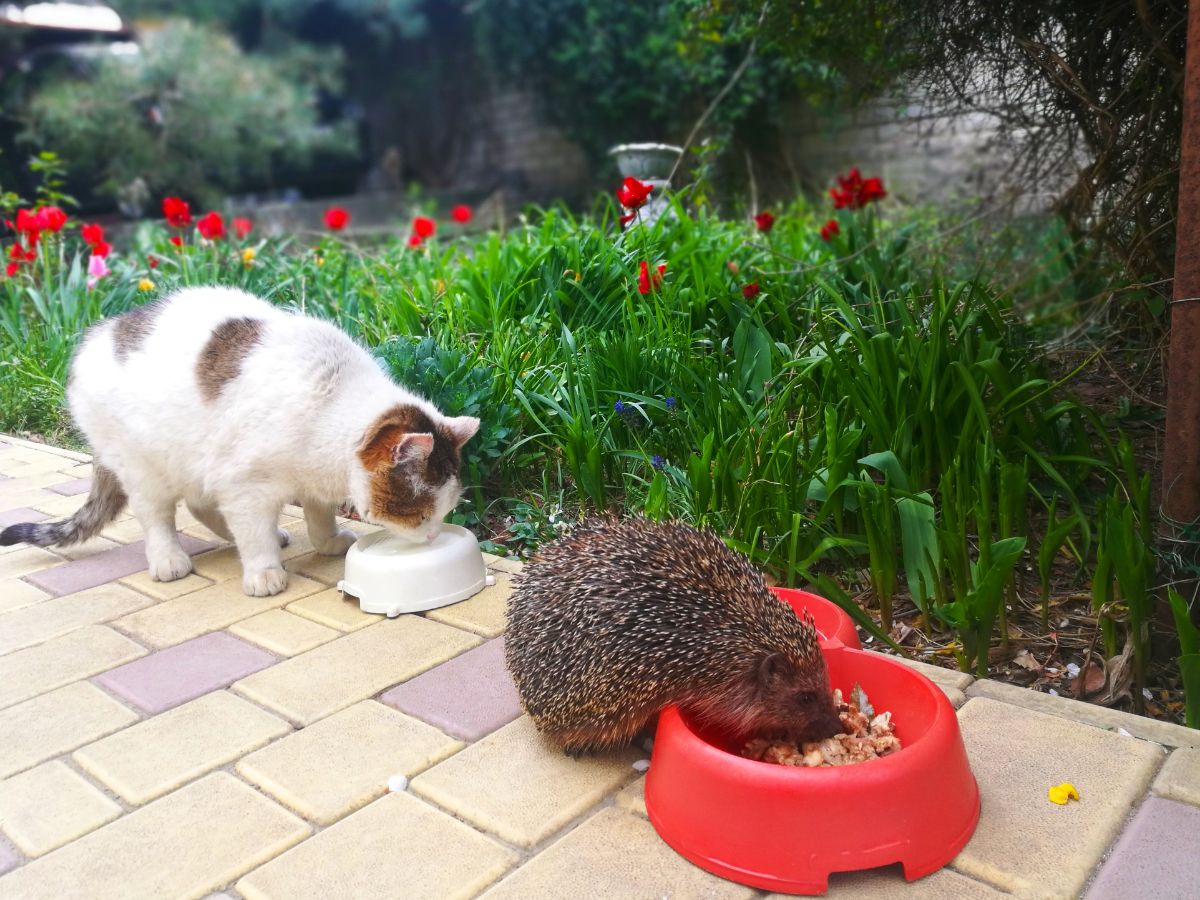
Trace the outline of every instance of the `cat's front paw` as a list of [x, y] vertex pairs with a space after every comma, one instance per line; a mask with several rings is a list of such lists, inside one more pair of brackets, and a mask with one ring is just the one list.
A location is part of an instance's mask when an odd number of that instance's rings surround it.
[[243, 588], [246, 595], [259, 597], [271, 596], [281, 592], [287, 587], [288, 575], [281, 567], [255, 570], [245, 570], [243, 577]]
[[161, 582], [169, 582], [185, 577], [194, 569], [191, 559], [186, 552], [177, 547], [157, 558], [152, 560], [148, 560], [148, 572], [153, 580]]
[[347, 529], [341, 528], [336, 531], [334, 535], [320, 545], [315, 547], [316, 552], [321, 555], [336, 556], [344, 555], [357, 540], [357, 535]]

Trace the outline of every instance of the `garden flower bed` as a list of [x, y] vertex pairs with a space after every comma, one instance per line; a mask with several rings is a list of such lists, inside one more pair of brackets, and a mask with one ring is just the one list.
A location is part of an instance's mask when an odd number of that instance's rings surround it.
[[166, 198], [162, 220], [140, 224], [129, 244], [113, 248], [98, 225], [72, 220], [52, 193], [15, 213], [7, 277], [0, 282], [0, 430], [70, 441], [62, 391], [72, 348], [89, 324], [185, 285], [227, 283], [334, 322], [372, 349], [395, 376], [447, 411], [481, 417], [481, 433], [465, 450], [466, 497], [454, 516], [494, 549], [525, 554], [584, 514], [606, 511], [682, 518], [711, 525], [783, 585], [812, 585], [855, 615], [877, 647], [889, 643], [980, 675], [1014, 660], [1043, 687], [1183, 720], [1183, 682], [1170, 652], [1151, 657], [1154, 575], [1149, 477], [1139, 471], [1132, 444], [1110, 420], [1071, 398], [1069, 379], [1052, 380], [1041, 347], [1052, 334], [1024, 322], [1028, 285], [990, 284], [937, 237], [937, 223], [918, 211], [883, 210], [886, 187], [854, 170], [814, 206], [801, 202], [732, 220], [680, 203], [653, 228], [635, 221], [647, 193], [622, 184], [618, 199], [586, 217], [551, 208], [480, 234], [466, 206], [445, 217], [419, 214], [382, 244], [357, 242], [347, 211], [331, 207], [322, 233], [264, 240], [250, 220], [194, 210], [180, 198]]

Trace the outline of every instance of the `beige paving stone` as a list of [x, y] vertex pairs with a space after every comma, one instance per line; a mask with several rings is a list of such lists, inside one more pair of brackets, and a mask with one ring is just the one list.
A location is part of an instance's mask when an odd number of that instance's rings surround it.
[[0, 758], [0, 778], [4, 778], [127, 726], [138, 719], [135, 714], [88, 682], [78, 682], [0, 711]]
[[1135, 737], [1172, 747], [1185, 747], [1200, 748], [1200, 730], [1119, 711], [1089, 703], [1058, 697], [992, 680], [976, 680], [966, 691], [968, 697], [984, 697], [1113, 731], [1122, 727]]
[[90, 900], [130, 900], [172, 897], [202, 897], [303, 840], [311, 832], [307, 825], [229, 774], [218, 771], [8, 874], [1, 889], [23, 900], [57, 900], [84, 895]]
[[506, 626], [506, 610], [507, 600], [513, 589], [511, 575], [500, 573], [495, 576], [497, 582], [469, 599], [426, 613], [429, 618], [491, 638], [502, 634]]
[[105, 622], [145, 607], [153, 602], [150, 598], [120, 585], [109, 583], [80, 592], [51, 599], [23, 609], [13, 611], [4, 616], [0, 630], [0, 655], [37, 644], [87, 625]]
[[644, 817], [648, 816], [646, 808], [644, 793], [646, 777], [642, 776], [632, 783], [623, 788], [616, 794], [615, 801], [617, 807]]
[[[73, 479], [61, 473], [50, 471], [31, 471], [23, 465], [17, 474], [0, 482], [0, 509], [8, 509], [30, 505], [26, 503], [13, 503], [12, 498], [26, 496], [53, 485], [64, 483]], [[54, 492], [46, 491], [43, 500], [48, 501], [53, 498], [63, 496]]]
[[96, 536], [86, 541], [76, 545], [65, 547], [55, 547], [50, 551], [63, 558], [72, 561], [89, 557], [106, 550], [122, 546], [101, 536]]
[[333, 587], [344, 577], [345, 557], [326, 556], [312, 553], [288, 560], [284, 564], [284, 568], [291, 573], [296, 573], [320, 582], [326, 586]]
[[1152, 785], [1153, 793], [1175, 800], [1200, 806], [1200, 751], [1192, 748], [1179, 748], [1171, 753]]
[[939, 684], [940, 689], [944, 692], [954, 708], [959, 709], [966, 703], [968, 698], [964, 692], [958, 689]]
[[145, 655], [147, 650], [107, 627], [96, 625], [89, 625], [37, 645], [0, 657], [0, 709], [77, 680], [85, 678]]
[[[1137, 800], [1143, 795], [1164, 754], [1159, 746], [1063, 719], [976, 696], [958, 712], [967, 753], [981, 792], [982, 813], [973, 838], [952, 863], [954, 868], [1009, 892], [1029, 896], [1070, 898], [1077, 896]], [[1075, 785], [1082, 799], [1062, 807], [1048, 801], [1047, 788], [1068, 781]]]
[[69, 475], [74, 479], [92, 477], [94, 470], [92, 463], [76, 463], [60, 471]]
[[55, 518], [66, 518], [78, 511], [87, 502], [88, 496], [86, 493], [68, 496], [52, 494], [48, 498], [37, 503], [33, 508]]
[[295, 600], [322, 589], [319, 583], [293, 575], [285, 591], [270, 597], [250, 597], [243, 592], [241, 580], [220, 582], [208, 587], [157, 604], [116, 620], [118, 627], [153, 647], [160, 648], [174, 645], [206, 633], [224, 628], [269, 609], [282, 607]]
[[329, 589], [309, 596], [289, 605], [287, 610], [321, 624], [346, 632], [358, 630], [381, 621], [381, 616], [362, 612], [359, 606], [358, 600], [335, 589]]
[[0, 614], [24, 608], [50, 598], [52, 595], [16, 578], [0, 581]]
[[429, 799], [472, 824], [492, 832], [513, 845], [528, 848], [536, 845], [636, 776], [630, 765], [641, 754], [628, 749], [593, 757], [572, 760], [540, 736], [527, 715], [517, 719], [412, 780], [411, 790]]
[[302, 725], [306, 725], [377, 693], [385, 688], [405, 680], [480, 643], [473, 635], [413, 615], [404, 615], [342, 637], [247, 677], [234, 684], [234, 690]]
[[392, 793], [358, 811], [241, 879], [235, 887], [249, 900], [327, 900], [331, 898], [353, 898], [357, 900], [395, 900], [400, 897], [451, 900], [473, 897], [517, 863], [517, 854], [406, 793]]
[[[0, 498], [0, 509], [32, 508], [40, 503], [62, 496], [45, 489], [27, 489], [23, 491], [9, 493]], [[12, 547], [3, 549], [9, 551]], [[3, 484], [12, 482], [0, 482]]]
[[78, 765], [128, 802], [137, 805], [146, 803], [291, 731], [287, 723], [235, 695], [222, 691], [216, 691], [81, 748], [73, 756]]
[[[944, 869], [912, 882], [905, 882], [901, 868], [897, 866], [859, 872], [833, 873], [828, 882], [828, 896], [837, 900], [906, 900], [991, 900], [1009, 895], [950, 869]], [[766, 900], [792, 900], [792, 895], [768, 894]]]
[[230, 626], [229, 631], [236, 636], [257, 644], [278, 655], [288, 657], [302, 653], [339, 636], [341, 632], [281, 609], [273, 609]]
[[138, 520], [131, 516], [122, 516], [101, 530], [101, 536], [118, 543], [126, 544], [135, 542], [144, 539], [144, 532]]
[[483, 556], [487, 568], [499, 572], [514, 574], [520, 571], [524, 564], [520, 560], [513, 558], [504, 558], [488, 553], [484, 553]]
[[58, 565], [64, 564], [62, 559], [52, 553], [38, 547], [22, 546], [13, 551], [0, 556], [0, 581], [20, 577]]
[[618, 809], [609, 808], [601, 811], [551, 845], [482, 896], [492, 900], [557, 900], [568, 897], [660, 897], [666, 895], [675, 898], [751, 898], [758, 895], [753, 889], [719, 878], [691, 864], [660, 839], [648, 821]]
[[240, 580], [242, 576], [242, 568], [240, 558], [235, 547], [231, 545], [227, 545], [220, 548], [193, 557], [194, 572], [215, 582], [221, 582], [231, 580]]
[[924, 675], [940, 687], [955, 689], [965, 692], [975, 679], [970, 674], [954, 669], [910, 659], [891, 654], [881, 654], [906, 665]]
[[121, 807], [70, 768], [58, 761], [51, 761], [15, 776], [0, 783], [0, 828], [28, 857], [40, 856], [113, 820], [121, 814]]
[[193, 573], [171, 582], [162, 582], [154, 580], [145, 570], [120, 579], [119, 583], [156, 600], [172, 599], [211, 586], [214, 582]]
[[282, 740], [243, 758], [237, 765], [237, 772], [306, 818], [326, 826], [387, 792], [387, 779], [394, 775], [414, 776], [463, 747], [462, 743], [429, 726], [370, 699], [327, 717]]

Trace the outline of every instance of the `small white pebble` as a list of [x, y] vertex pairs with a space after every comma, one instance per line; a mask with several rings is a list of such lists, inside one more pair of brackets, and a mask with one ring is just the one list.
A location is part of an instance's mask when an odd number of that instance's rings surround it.
[[1045, 671], [1049, 674], [1058, 674], [1058, 669], [1055, 667], [1047, 667]]
[[1053, 688], [1049, 688], [1047, 692], [1050, 695], [1055, 696], [1059, 696], [1058, 691]]
[[388, 778], [387, 785], [389, 792], [402, 792], [406, 790], [408, 785], [408, 778], [403, 775], [394, 775]]
[[636, 771], [642, 773], [646, 772], [650, 766], [650, 759], [641, 759], [632, 763], [632, 768]]
[[1129, 737], [1134, 737], [1131, 733], [1123, 727], [1117, 727], [1117, 733], [1124, 736]]
[[1076, 663], [1072, 662], [1067, 664], [1066, 669], [1067, 673], [1072, 677], [1077, 677], [1080, 672], [1080, 667]]
[[1147, 700], [1152, 700], [1154, 699], [1152, 694], [1148, 688], [1143, 688], [1142, 691], [1143, 697]]

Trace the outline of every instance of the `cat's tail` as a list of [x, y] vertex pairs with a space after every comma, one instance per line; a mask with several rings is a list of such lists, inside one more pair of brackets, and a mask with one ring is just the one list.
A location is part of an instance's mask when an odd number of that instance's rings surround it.
[[74, 544], [89, 539], [115, 518], [125, 507], [127, 500], [124, 490], [113, 471], [95, 463], [91, 488], [87, 502], [69, 519], [56, 522], [14, 524], [0, 531], [0, 547], [23, 542], [41, 546]]

